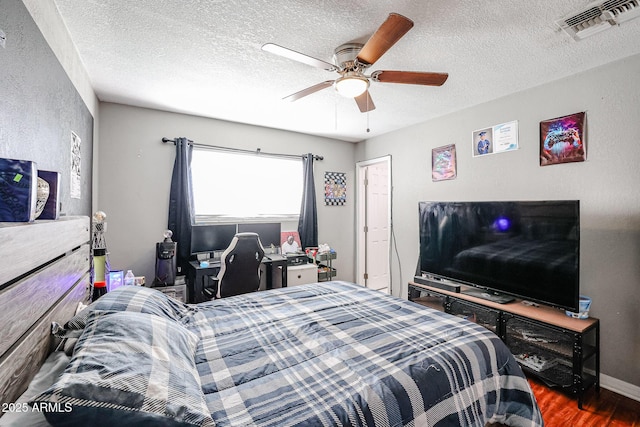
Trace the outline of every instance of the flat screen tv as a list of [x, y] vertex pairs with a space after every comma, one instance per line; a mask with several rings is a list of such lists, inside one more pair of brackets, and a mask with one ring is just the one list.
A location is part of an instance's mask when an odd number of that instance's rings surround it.
[[419, 202], [420, 250], [418, 272], [421, 276], [436, 280], [445, 280], [472, 286], [467, 292], [480, 298], [503, 294], [542, 303], [578, 313], [579, 289], [579, 253], [580, 243], [579, 220], [579, 201], [571, 200], [556, 201], [445, 202]]
[[205, 253], [209, 253], [223, 251], [228, 247], [236, 233], [237, 228], [236, 224], [210, 224], [208, 225], [195, 225], [192, 227], [191, 240], [191, 254], [193, 255]]

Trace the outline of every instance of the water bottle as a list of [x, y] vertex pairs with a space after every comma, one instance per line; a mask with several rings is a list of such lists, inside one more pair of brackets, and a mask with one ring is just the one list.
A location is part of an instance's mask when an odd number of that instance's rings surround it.
[[127, 270], [127, 272], [124, 278], [124, 285], [127, 286], [134, 286], [135, 284], [135, 277], [131, 270]]

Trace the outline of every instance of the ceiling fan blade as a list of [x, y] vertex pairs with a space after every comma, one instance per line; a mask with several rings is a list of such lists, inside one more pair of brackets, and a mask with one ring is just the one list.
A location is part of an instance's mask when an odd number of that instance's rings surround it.
[[333, 80], [329, 80], [317, 84], [287, 96], [282, 99], [287, 100], [291, 102], [295, 101], [301, 98], [333, 85], [334, 81]]
[[372, 73], [371, 75], [371, 79], [378, 82], [389, 83], [414, 84], [417, 85], [442, 86], [448, 78], [448, 73], [420, 72], [396, 71], [384, 71], [380, 70]]
[[362, 94], [354, 98], [361, 112], [363, 113], [374, 110], [376, 108], [368, 90]]
[[268, 43], [262, 46], [262, 50], [311, 66], [329, 71], [337, 71], [338, 69], [335, 65], [330, 63], [295, 51], [272, 43]]
[[413, 27], [413, 21], [401, 15], [392, 12], [388, 17], [376, 31], [361, 49], [356, 58], [359, 63], [367, 66], [374, 63], [405, 34]]

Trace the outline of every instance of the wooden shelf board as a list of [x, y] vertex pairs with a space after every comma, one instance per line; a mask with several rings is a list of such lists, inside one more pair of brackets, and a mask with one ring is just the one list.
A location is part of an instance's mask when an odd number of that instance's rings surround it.
[[[512, 303], [501, 304], [464, 294], [463, 292], [458, 293], [428, 286], [413, 282], [409, 282], [412, 286], [428, 291], [450, 296], [505, 312], [537, 320], [562, 328], [573, 331], [582, 333], [596, 324], [599, 320], [592, 317], [585, 319], [578, 319], [567, 316], [564, 310], [542, 305], [537, 306], [530, 306], [522, 304], [522, 300], [518, 299]], [[469, 288], [463, 286], [461, 290]]]

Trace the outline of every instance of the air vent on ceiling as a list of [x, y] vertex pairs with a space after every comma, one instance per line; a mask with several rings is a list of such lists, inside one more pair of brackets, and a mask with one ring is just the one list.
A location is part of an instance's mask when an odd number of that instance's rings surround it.
[[606, 1], [596, 1], [587, 5], [579, 11], [572, 13], [555, 22], [575, 40], [580, 40], [607, 29], [640, 16], [640, 0], [608, 0]]

